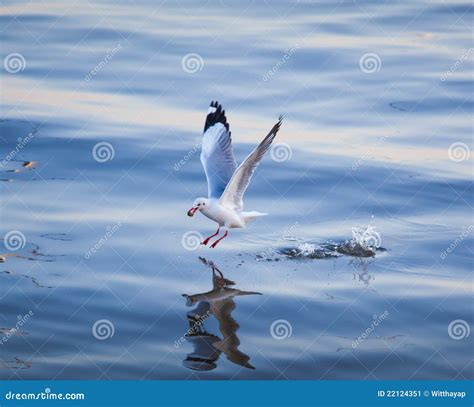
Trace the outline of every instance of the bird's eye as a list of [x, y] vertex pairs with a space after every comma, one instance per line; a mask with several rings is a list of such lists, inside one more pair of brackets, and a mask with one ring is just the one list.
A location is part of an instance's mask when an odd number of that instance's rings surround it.
[[205, 206], [205, 203], [203, 203], [203, 206]]

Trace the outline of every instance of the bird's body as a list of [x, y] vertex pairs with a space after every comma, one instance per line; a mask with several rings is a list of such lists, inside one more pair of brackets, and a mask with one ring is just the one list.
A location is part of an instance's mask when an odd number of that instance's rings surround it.
[[237, 212], [230, 209], [222, 205], [219, 200], [213, 199], [209, 199], [209, 203], [206, 207], [201, 210], [201, 213], [210, 219], [218, 223], [220, 227], [235, 228], [241, 228], [245, 226], [245, 224]]
[[220, 200], [214, 199], [209, 199], [205, 207], [200, 211], [203, 215], [219, 224], [220, 227], [233, 228], [243, 228], [251, 221], [260, 216], [266, 216], [267, 214], [254, 211], [250, 212], [238, 211], [233, 210], [221, 204]]
[[267, 214], [254, 211], [247, 212], [243, 211], [243, 196], [248, 186], [256, 168], [273, 141], [282, 123], [282, 116], [264, 139], [241, 164], [237, 167], [233, 153], [231, 139], [231, 134], [225, 113], [220, 104], [211, 102], [205, 124], [202, 144], [201, 161], [205, 171], [208, 185], [208, 198], [197, 198], [192, 207], [188, 212], [188, 216], [193, 216], [198, 210], [210, 219], [218, 223], [219, 227], [216, 233], [205, 239], [202, 243], [206, 246], [210, 239], [218, 235], [222, 226], [226, 228], [224, 235], [210, 246], [213, 248], [224, 238], [228, 235], [227, 229], [234, 228], [244, 228], [250, 221]]

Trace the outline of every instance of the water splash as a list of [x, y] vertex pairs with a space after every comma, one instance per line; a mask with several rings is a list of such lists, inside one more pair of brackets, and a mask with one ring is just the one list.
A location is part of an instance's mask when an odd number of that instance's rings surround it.
[[336, 258], [344, 255], [363, 258], [375, 256], [377, 252], [382, 252], [386, 250], [381, 247], [381, 236], [374, 226], [370, 225], [366, 227], [352, 229], [352, 239], [341, 242], [328, 241], [322, 244], [320, 244], [298, 238], [291, 239], [297, 242], [296, 247], [284, 247], [274, 250], [268, 250], [257, 255], [257, 260], [274, 261], [278, 261], [282, 255], [286, 258], [293, 259], [325, 259]]
[[359, 246], [365, 249], [374, 251], [381, 246], [381, 238], [380, 234], [376, 231], [375, 226], [369, 225], [365, 228], [352, 228], [352, 238], [351, 243]]
[[284, 255], [288, 258], [293, 259], [322, 259], [335, 258], [341, 256], [335, 251], [329, 247], [323, 246], [325, 245], [320, 246], [313, 243], [305, 242], [300, 244], [294, 248], [284, 248], [279, 251], [279, 253]]

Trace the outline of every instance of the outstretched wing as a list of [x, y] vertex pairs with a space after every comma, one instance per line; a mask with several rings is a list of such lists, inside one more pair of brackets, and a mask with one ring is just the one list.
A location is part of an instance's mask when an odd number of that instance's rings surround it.
[[231, 135], [225, 114], [225, 110], [223, 110], [221, 105], [217, 102], [211, 102], [205, 124], [202, 142], [202, 149], [200, 158], [207, 178], [209, 198], [219, 198], [225, 189], [236, 168], [236, 163], [233, 153]]
[[226, 206], [235, 210], [241, 211], [243, 207], [243, 196], [249, 184], [254, 172], [264, 155], [271, 145], [282, 123], [283, 118], [280, 116], [279, 120], [264, 139], [242, 163], [234, 173], [225, 190], [220, 199], [222, 205]]
[[240, 327], [236, 321], [231, 315], [236, 306], [235, 301], [231, 298], [225, 300], [211, 303], [211, 311], [219, 323], [219, 329], [223, 336], [222, 340], [220, 340], [213, 342], [213, 346], [225, 354], [229, 360], [238, 365], [246, 367], [250, 369], [256, 369], [249, 363], [250, 357], [239, 350], [240, 340], [237, 335], [237, 331]]

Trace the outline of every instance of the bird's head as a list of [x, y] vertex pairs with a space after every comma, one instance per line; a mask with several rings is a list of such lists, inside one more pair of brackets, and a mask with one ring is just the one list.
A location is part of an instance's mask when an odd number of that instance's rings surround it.
[[199, 211], [205, 208], [209, 205], [209, 200], [205, 198], [197, 198], [194, 202], [192, 207], [188, 210], [187, 215], [191, 217], [198, 211]]

